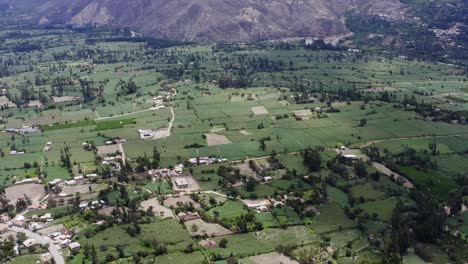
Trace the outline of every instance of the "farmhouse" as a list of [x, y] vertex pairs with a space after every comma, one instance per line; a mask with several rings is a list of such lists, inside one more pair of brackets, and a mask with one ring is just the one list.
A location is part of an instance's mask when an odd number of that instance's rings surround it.
[[214, 248], [218, 245], [217, 244], [214, 240], [210, 239], [205, 239], [207, 240], [203, 240], [198, 244], [204, 248]]
[[35, 239], [29, 238], [31, 239], [28, 239], [23, 242], [23, 246], [27, 248], [30, 248], [38, 244], [38, 243]]
[[271, 207], [272, 203], [267, 199], [263, 199], [265, 200], [242, 200], [242, 201], [249, 209], [262, 211], [262, 208], [264, 211], [264, 207], [268, 207], [267, 208]]
[[70, 181], [65, 181], [65, 184], [69, 186], [72, 186], [77, 184], [76, 180], [68, 180]]
[[177, 178], [176, 180], [175, 178], [175, 183], [177, 187], [177, 188], [181, 189], [185, 189], [189, 188], [189, 185], [186, 179], [184, 178]]
[[352, 154], [346, 154], [342, 156], [345, 158], [351, 160], [357, 160], [358, 158], [356, 155]]
[[80, 175], [79, 176], [75, 176], [74, 179], [77, 184], [84, 184], [86, 180], [85, 180], [84, 176]]
[[266, 176], [262, 178], [262, 181], [265, 182], [270, 182], [274, 179], [270, 176]]
[[139, 130], [140, 135], [141, 139], [152, 139], [153, 137], [153, 131], [149, 130]]
[[70, 251], [73, 253], [78, 253], [80, 250], [80, 244], [77, 242], [74, 242], [70, 243], [68, 247], [69, 247]]
[[184, 166], [183, 164], [179, 164], [174, 167], [174, 172], [179, 173], [177, 174], [181, 174], [183, 170]]
[[183, 213], [185, 212], [180, 212], [177, 216], [180, 220], [184, 222], [186, 221], [200, 219], [200, 215], [197, 213], [191, 212]]
[[173, 187], [174, 191], [179, 192], [191, 192], [200, 190], [200, 187], [196, 179], [190, 174], [174, 174], [176, 175], [171, 175], [171, 180]]
[[51, 185], [56, 185], [62, 182], [64, 180], [60, 179], [55, 179], [51, 181], [48, 183]]
[[44, 151], [50, 151], [52, 147], [52, 142], [47, 142], [44, 148]]
[[41, 254], [40, 259], [41, 259], [41, 263], [47, 264], [52, 263], [53, 263], [53, 258], [51, 254], [47, 252], [48, 253], [45, 253]]

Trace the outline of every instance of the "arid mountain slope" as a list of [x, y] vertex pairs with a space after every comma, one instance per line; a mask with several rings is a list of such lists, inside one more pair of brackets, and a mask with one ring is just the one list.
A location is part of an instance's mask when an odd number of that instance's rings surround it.
[[[35, 9], [34, 19], [40, 23], [96, 24], [130, 28], [153, 36], [183, 40], [214, 41], [237, 41], [305, 36], [322, 37], [350, 33], [345, 25], [343, 15], [349, 11], [354, 11], [364, 15], [377, 15], [400, 18], [404, 10], [404, 6], [397, 0], [50, 0], [41, 2]], [[18, 0], [32, 2], [32, 0]]]

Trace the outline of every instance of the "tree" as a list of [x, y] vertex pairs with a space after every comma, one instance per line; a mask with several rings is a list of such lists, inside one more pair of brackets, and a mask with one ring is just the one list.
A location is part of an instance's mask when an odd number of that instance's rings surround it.
[[365, 163], [361, 160], [358, 160], [354, 165], [354, 169], [357, 176], [362, 178], [367, 177], [368, 173], [366, 169]]
[[222, 239], [221, 240], [219, 244], [220, 247], [222, 248], [226, 248], [228, 243], [228, 240], [224, 238]]
[[159, 167], [160, 161], [160, 156], [161, 156], [159, 151], [158, 150], [156, 146], [154, 146], [153, 151], [152, 163], [152, 167], [155, 169]]
[[20, 212], [26, 209], [28, 205], [26, 200], [24, 199], [19, 199], [18, 201], [17, 199], [16, 206], [16, 211], [19, 212]]
[[361, 119], [359, 123], [359, 126], [363, 127], [367, 125], [367, 119]]
[[450, 209], [450, 215], [454, 215], [458, 213], [462, 210], [463, 202], [463, 196], [462, 192], [458, 189], [454, 189], [449, 191], [449, 198], [447, 202], [447, 204]]
[[406, 252], [409, 246], [409, 229], [405, 218], [404, 217], [403, 213], [404, 206], [402, 201], [398, 200], [397, 204], [393, 211], [391, 221], [392, 226], [391, 227], [391, 236], [396, 252], [401, 255]]
[[444, 211], [439, 205], [439, 204], [427, 189], [422, 189], [420, 190], [416, 189], [412, 194], [412, 198], [416, 201], [417, 207], [417, 215], [415, 220], [414, 231], [416, 236], [419, 241], [424, 242], [433, 242], [440, 236], [442, 232], [442, 228], [446, 218], [446, 215]]
[[303, 163], [308, 167], [309, 171], [313, 172], [317, 172], [320, 171], [321, 167], [321, 157], [319, 152], [317, 149], [313, 149], [309, 147], [304, 150], [300, 151], [303, 158]]
[[250, 192], [254, 192], [257, 184], [257, 182], [253, 177], [249, 177], [249, 179], [247, 181], [246, 187], [246, 191]]

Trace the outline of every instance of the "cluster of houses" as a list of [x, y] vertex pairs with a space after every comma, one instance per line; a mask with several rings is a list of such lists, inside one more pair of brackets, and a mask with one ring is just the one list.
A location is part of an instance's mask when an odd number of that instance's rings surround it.
[[[74, 179], [69, 180], [65, 180], [58, 178], [50, 181], [49, 184], [49, 185], [54, 186], [71, 186], [80, 185], [88, 183], [88, 178], [97, 177], [97, 174], [90, 174], [86, 175], [86, 177], [82, 175], [79, 175], [72, 178]], [[67, 196], [69, 195], [64, 195]]]
[[336, 150], [338, 154], [346, 159], [352, 161], [361, 159], [357, 156], [358, 155], [352, 154], [347, 152], [347, 148], [345, 146], [341, 146]]
[[183, 164], [178, 164], [172, 170], [167, 168], [149, 170], [148, 172], [152, 177], [152, 181], [156, 181], [160, 179], [168, 179], [172, 181], [174, 191], [179, 192], [195, 191], [199, 190], [199, 186], [195, 178], [190, 174], [182, 174], [184, 166]]
[[52, 240], [54, 244], [58, 245], [62, 248], [69, 248], [71, 252], [75, 253], [79, 251], [80, 249], [80, 245], [78, 242], [74, 242], [72, 241], [73, 233], [74, 235], [73, 230], [65, 228], [64, 228], [59, 231], [54, 232], [48, 235]]
[[115, 155], [117, 156], [109, 156], [103, 157], [102, 161], [101, 162], [102, 165], [109, 165], [112, 171], [113, 171], [117, 172], [121, 170], [120, 162], [118, 161], [122, 160], [122, 157], [119, 155]]
[[281, 200], [277, 200], [272, 198], [267, 199], [253, 200], [240, 200], [251, 210], [255, 210], [260, 213], [264, 212], [268, 212], [273, 208], [283, 206], [286, 202], [288, 198], [287, 195], [281, 196]]
[[[127, 142], [127, 140], [123, 138], [117, 138], [119, 139], [109, 140], [104, 143], [107, 145], [122, 144]], [[86, 142], [82, 143], [85, 144], [85, 143], [87, 144]]]
[[79, 204], [79, 208], [83, 210], [88, 209], [95, 209], [102, 208], [106, 206], [106, 204], [103, 200], [99, 200], [97, 201], [84, 201]]
[[172, 91], [166, 91], [161, 94], [163, 95], [159, 95], [152, 98], [153, 102], [153, 107], [156, 109], [160, 109], [165, 107], [165, 101], [166, 101], [171, 97], [175, 96], [177, 93], [175, 89], [170, 90]]
[[20, 135], [32, 133], [41, 132], [41, 131], [39, 128], [31, 126], [25, 125], [23, 125], [22, 128], [18, 129], [14, 128], [8, 128], [3, 131], [6, 133], [17, 135]]
[[27, 216], [21, 215], [20, 215], [14, 219], [11, 223], [13, 225], [18, 227], [27, 229], [34, 232], [37, 230], [47, 227], [54, 220], [52, 215], [49, 213], [47, 213], [43, 215], [34, 215], [26, 217]]
[[219, 158], [203, 157], [200, 157], [196, 158], [190, 158], [188, 161], [189, 164], [194, 165], [210, 165], [216, 163], [226, 162], [228, 160], [225, 158]]
[[153, 98], [153, 105], [154, 109], [159, 109], [167, 107], [164, 105], [164, 101], [165, 97], [161, 95], [158, 96], [154, 97]]

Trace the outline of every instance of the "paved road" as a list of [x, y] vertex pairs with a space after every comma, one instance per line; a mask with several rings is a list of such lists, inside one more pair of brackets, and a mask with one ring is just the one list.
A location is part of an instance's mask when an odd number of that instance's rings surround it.
[[38, 234], [26, 229], [21, 228], [14, 226], [10, 226], [9, 229], [15, 232], [24, 232], [27, 237], [35, 239], [38, 242], [43, 245], [48, 244], [49, 244], [48, 252], [52, 255], [56, 264], [65, 264], [65, 261], [59, 249], [58, 245], [53, 244], [53, 241], [48, 237], [47, 236]]

